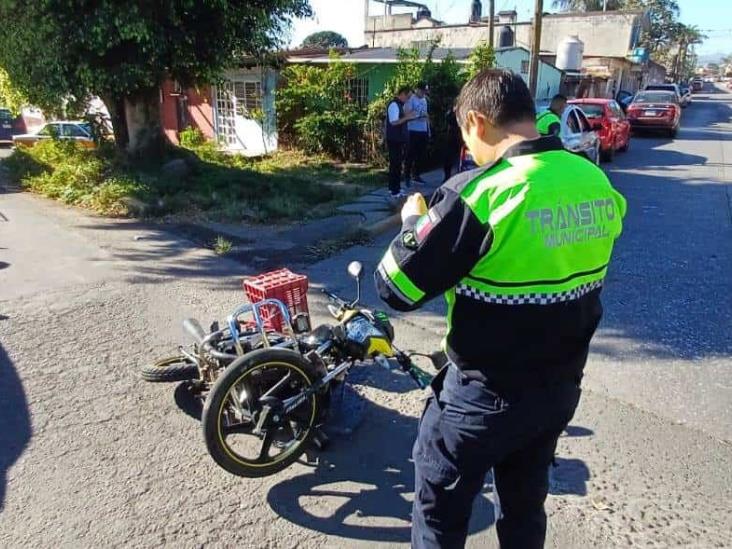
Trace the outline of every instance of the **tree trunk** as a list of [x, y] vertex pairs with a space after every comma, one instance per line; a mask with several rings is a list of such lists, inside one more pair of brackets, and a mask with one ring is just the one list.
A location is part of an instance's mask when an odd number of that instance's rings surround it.
[[127, 151], [129, 155], [140, 160], [150, 160], [162, 158], [166, 149], [160, 121], [160, 101], [159, 90], [155, 89], [124, 99], [126, 125], [128, 133]]
[[104, 96], [102, 99], [106, 106], [110, 116], [116, 146], [121, 150], [126, 150], [129, 140], [127, 124], [125, 112], [124, 98], [120, 97]]

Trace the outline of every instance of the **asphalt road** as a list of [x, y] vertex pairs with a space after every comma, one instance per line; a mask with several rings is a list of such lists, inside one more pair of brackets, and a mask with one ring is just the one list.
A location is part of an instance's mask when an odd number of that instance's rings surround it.
[[[6, 192], [0, 198], [0, 547], [174, 546], [313, 547], [406, 547], [413, 482], [409, 452], [421, 404], [419, 394], [405, 378], [376, 368], [361, 376], [360, 392], [367, 400], [364, 421], [352, 436], [336, 438], [315, 468], [299, 464], [272, 478], [255, 480], [234, 478], [215, 466], [206, 453], [197, 422], [176, 407], [173, 387], [140, 383], [136, 372], [143, 363], [170, 353], [182, 337], [178, 322], [189, 315], [207, 321], [222, 318], [241, 300], [239, 264], [215, 256], [162, 229], [132, 221], [104, 220], [26, 194]], [[549, 499], [550, 529], [547, 546], [560, 548], [648, 546], [728, 547], [732, 545], [732, 341], [732, 226], [729, 167], [732, 120], [732, 96], [722, 92], [699, 96], [685, 113], [679, 138], [635, 137], [629, 151], [607, 168], [615, 185], [628, 198], [629, 212], [604, 295], [606, 315], [592, 348], [581, 406], [560, 446]], [[353, 290], [344, 265], [357, 258], [373, 269], [386, 244], [386, 238], [369, 246], [352, 248], [308, 268], [313, 287], [324, 285], [345, 294]], [[441, 338], [443, 304], [438, 300], [416, 314], [394, 316], [400, 346], [432, 351]], [[489, 478], [484, 493], [476, 502], [469, 547], [495, 547]], [[323, 312], [323, 301], [313, 292], [310, 310]], [[365, 302], [375, 304], [374, 291], [367, 286]]]

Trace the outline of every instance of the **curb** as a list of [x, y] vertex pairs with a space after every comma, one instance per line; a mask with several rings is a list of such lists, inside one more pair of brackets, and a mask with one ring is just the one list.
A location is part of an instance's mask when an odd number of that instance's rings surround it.
[[[379, 236], [393, 229], [395, 229], [401, 226], [401, 216], [400, 212], [398, 212], [382, 219], [371, 223], [362, 227], [363, 230], [371, 237]], [[440, 186], [428, 193], [424, 195], [425, 199], [428, 204], [433, 194]]]

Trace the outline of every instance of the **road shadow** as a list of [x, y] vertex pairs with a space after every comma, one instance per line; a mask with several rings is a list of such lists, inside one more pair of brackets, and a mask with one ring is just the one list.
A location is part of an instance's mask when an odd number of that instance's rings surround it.
[[[414, 471], [410, 456], [417, 428], [417, 419], [369, 402], [365, 423], [349, 437], [334, 438], [328, 450], [319, 454], [319, 463], [314, 469], [276, 484], [267, 494], [268, 505], [281, 517], [304, 528], [353, 540], [376, 542], [406, 542], [410, 541], [411, 505], [414, 482]], [[488, 529], [495, 521], [493, 506], [488, 497], [493, 485], [488, 479], [482, 493], [475, 499], [469, 532], [474, 533]]]
[[[267, 500], [271, 508], [281, 517], [302, 527], [329, 535], [370, 542], [408, 542], [410, 538], [411, 511], [414, 482], [414, 472], [411, 451], [417, 430], [417, 419], [369, 402], [367, 406], [367, 415], [362, 426], [350, 436], [334, 438], [328, 450], [318, 454], [319, 462], [315, 468], [274, 485], [268, 493]], [[577, 459], [566, 459], [559, 457], [550, 475], [550, 494], [586, 495], [590, 473], [585, 463]], [[469, 531], [472, 535], [486, 530], [496, 522], [491, 494], [493, 489], [492, 475], [488, 472], [481, 492], [474, 502]], [[568, 427], [568, 436], [590, 436], [594, 432], [582, 427]]]
[[6, 496], [8, 471], [21, 455], [27, 446], [32, 436], [32, 429], [28, 404], [21, 381], [5, 349], [0, 344], [0, 512], [3, 510]]

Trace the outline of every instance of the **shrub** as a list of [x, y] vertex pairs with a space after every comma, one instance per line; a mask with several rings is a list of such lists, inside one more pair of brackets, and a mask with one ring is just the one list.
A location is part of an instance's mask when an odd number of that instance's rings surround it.
[[124, 172], [113, 147], [101, 147], [96, 150], [81, 148], [74, 141], [48, 140], [39, 143], [32, 148], [17, 150], [4, 163], [9, 167], [12, 178], [26, 188], [32, 191], [68, 204], [84, 206], [109, 215], [123, 215], [128, 213], [123, 198], [133, 196], [142, 196], [148, 189], [140, 180]]
[[277, 92], [277, 98], [279, 131], [284, 140], [289, 141], [311, 153], [325, 153], [344, 160], [358, 159], [361, 149], [362, 131], [366, 116], [366, 109], [355, 102], [350, 93], [349, 81], [356, 76], [355, 65], [342, 62], [337, 54], [331, 53], [331, 62], [324, 66], [292, 65], [285, 68], [282, 73], [284, 84]]
[[179, 142], [181, 147], [191, 149], [202, 146], [207, 141], [200, 129], [189, 126], [188, 127], [179, 132]]

